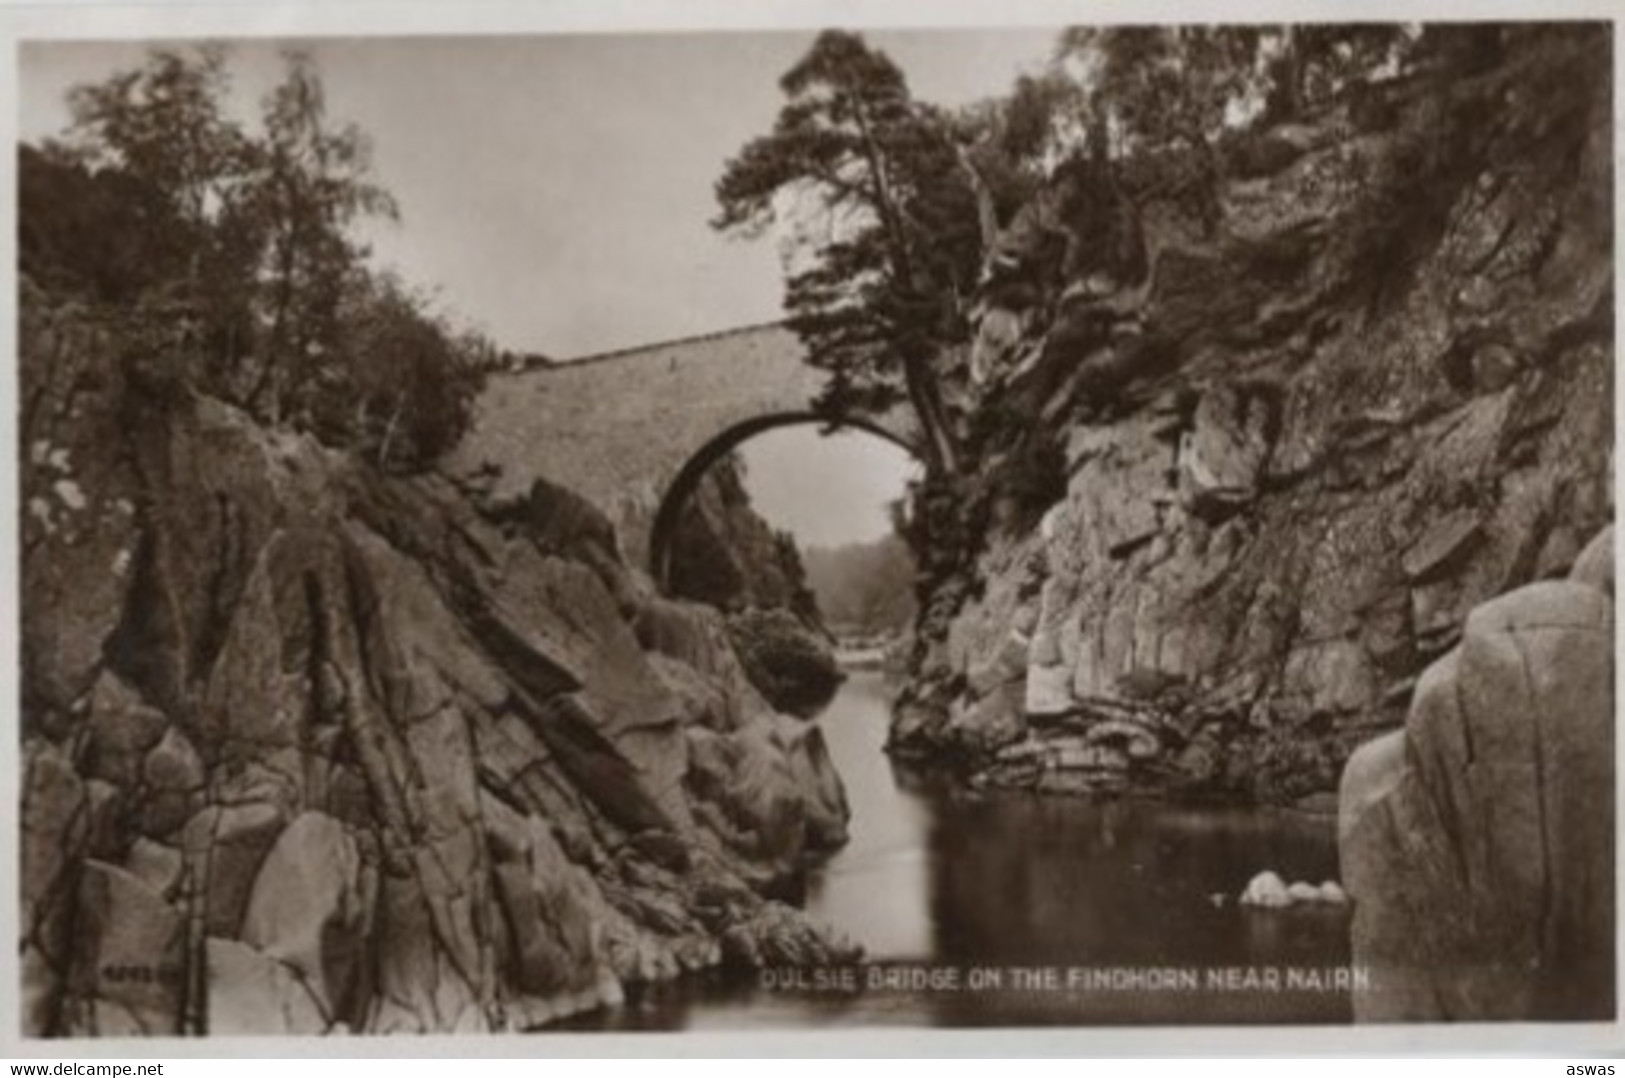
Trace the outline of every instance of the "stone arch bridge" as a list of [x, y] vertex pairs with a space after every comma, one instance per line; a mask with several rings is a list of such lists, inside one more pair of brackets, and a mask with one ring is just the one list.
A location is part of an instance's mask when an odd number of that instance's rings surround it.
[[[668, 540], [680, 509], [707, 468], [750, 437], [776, 427], [823, 422], [811, 409], [827, 375], [806, 363], [805, 350], [793, 332], [776, 322], [491, 375], [476, 405], [471, 430], [442, 466], [457, 479], [485, 476], [495, 500], [522, 498], [538, 477], [566, 486], [601, 508], [615, 524], [624, 556], [664, 585]], [[917, 453], [919, 429], [906, 407], [884, 413], [850, 415], [839, 426], [865, 430]]]

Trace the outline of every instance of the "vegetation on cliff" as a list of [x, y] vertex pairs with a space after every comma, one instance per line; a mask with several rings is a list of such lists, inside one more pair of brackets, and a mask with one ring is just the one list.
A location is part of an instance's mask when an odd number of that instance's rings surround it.
[[348, 225], [389, 202], [368, 176], [360, 133], [327, 129], [316, 74], [297, 60], [266, 104], [264, 134], [250, 138], [224, 115], [221, 56], [169, 54], [77, 94], [75, 146], [22, 147], [23, 272], [18, 300], [22, 447], [20, 916], [21, 1028], [30, 1036], [519, 1031], [622, 999], [625, 987], [715, 965], [796, 965], [854, 960], [853, 946], [770, 898], [846, 837], [847, 803], [817, 727], [776, 711], [751, 684], [717, 610], [661, 596], [620, 558], [612, 523], [585, 498], [540, 480], [521, 503], [491, 508], [423, 465], [459, 433], [486, 344], [456, 335], [396, 284], [369, 271]]
[[[1450, 644], [1472, 604], [1536, 577], [1558, 573], [1608, 517], [1612, 305], [1605, 33], [1576, 26], [1427, 29], [1393, 38], [1381, 64], [1307, 99], [1290, 120], [1273, 113], [1156, 151], [1158, 133], [1112, 139], [1107, 155], [1067, 168], [1002, 231], [969, 354], [985, 436], [952, 510], [963, 562], [930, 585], [916, 660], [922, 694], [898, 721], [897, 744], [962, 748], [992, 782], [1094, 790], [1130, 788], [1284, 802], [1329, 792], [1351, 747], [1398, 720], [1420, 670]], [[1088, 240], [1102, 189], [1119, 191], [1132, 260]]]
[[22, 274], [53, 296], [78, 299], [121, 330], [133, 350], [162, 355], [178, 377], [222, 399], [240, 404], [263, 422], [312, 432], [331, 445], [353, 447], [388, 469], [423, 467], [454, 443], [465, 428], [482, 369], [503, 359], [486, 339], [454, 327], [400, 280], [372, 269], [355, 227], [366, 218], [396, 218], [396, 203], [371, 174], [368, 142], [362, 131], [329, 118], [320, 75], [305, 57], [290, 53], [283, 78], [261, 104], [259, 129], [249, 130], [231, 116], [227, 54], [217, 47], [154, 52], [142, 66], [75, 89], [70, 101], [75, 124], [63, 140], [19, 147], [19, 262]]
[[[882, 376], [902, 357], [877, 329], [859, 340], [871, 353], [823, 349], [813, 329], [835, 324], [903, 328], [902, 312], [921, 313], [936, 333], [926, 367], [941, 390], [957, 466], [931, 470], [900, 522], [923, 570], [912, 682], [892, 732], [897, 750], [960, 757], [987, 782], [1085, 790], [1136, 788], [1285, 802], [1329, 791], [1351, 746], [1396, 720], [1422, 667], [1448, 647], [1472, 603], [1538, 576], [1559, 573], [1605, 519], [1612, 324], [1608, 34], [1601, 24], [1079, 28], [1061, 34], [1051, 71], [1022, 80], [1008, 97], [954, 112], [908, 100], [900, 75], [884, 81], [900, 136], [882, 171], [831, 152], [863, 143], [798, 119], [795, 93], [776, 131], [751, 145], [718, 187], [725, 200], [750, 176], [754, 217], [816, 213], [846, 226], [801, 231], [805, 259], [830, 281], [795, 298], [828, 316], [803, 328], [811, 348], [843, 378]], [[894, 284], [926, 280], [849, 263], [853, 246], [884, 250], [890, 235], [875, 192], [941, 226], [955, 268], [930, 281], [930, 302], [898, 304]], [[853, 57], [845, 75], [889, 70], [861, 41], [819, 43], [807, 62]], [[815, 100], [839, 108], [846, 83]]]

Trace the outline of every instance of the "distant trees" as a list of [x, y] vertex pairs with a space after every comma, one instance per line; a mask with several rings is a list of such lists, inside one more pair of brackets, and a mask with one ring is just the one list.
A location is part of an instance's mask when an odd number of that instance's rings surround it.
[[1191, 149], [1213, 146], [1227, 130], [1237, 130], [1257, 121], [1269, 123], [1294, 120], [1385, 71], [1396, 72], [1422, 30], [1393, 24], [1227, 25], [1074, 27], [1063, 32], [1057, 43], [1057, 59], [1072, 62], [1087, 88], [1087, 105], [1096, 120], [1110, 133], [1111, 150], [1117, 157], [1181, 146]]
[[832, 631], [868, 635], [902, 632], [914, 621], [916, 564], [905, 541], [894, 534], [869, 543], [856, 543], [833, 547], [810, 547], [801, 554], [807, 576], [826, 624]]
[[501, 361], [487, 341], [452, 329], [421, 297], [370, 269], [353, 227], [365, 217], [396, 219], [395, 201], [371, 175], [370, 146], [359, 128], [330, 122], [320, 76], [307, 56], [289, 53], [282, 81], [261, 102], [259, 131], [248, 131], [227, 113], [227, 55], [217, 47], [154, 51], [142, 66], [70, 92], [73, 126], [63, 140], [19, 149], [21, 269], [48, 290], [124, 310], [132, 321], [169, 327], [161, 345], [199, 388], [238, 403], [266, 422], [311, 430], [330, 443], [357, 448], [385, 467], [408, 468], [430, 460], [459, 436], [481, 370]]

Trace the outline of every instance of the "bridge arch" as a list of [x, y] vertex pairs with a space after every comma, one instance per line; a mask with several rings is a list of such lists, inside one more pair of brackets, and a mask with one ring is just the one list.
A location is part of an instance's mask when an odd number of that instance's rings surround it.
[[[708, 465], [751, 436], [776, 427], [823, 422], [813, 405], [824, 389], [828, 373], [812, 366], [798, 337], [782, 324], [751, 326], [588, 357], [492, 374], [474, 405], [473, 423], [461, 442], [439, 464], [439, 471], [499, 505], [525, 497], [539, 478], [575, 491], [604, 512], [614, 526], [625, 561], [665, 579], [653, 538], [657, 519], [664, 516], [663, 542], [684, 498]], [[884, 410], [855, 412], [836, 425], [871, 432], [918, 454], [922, 436], [910, 408], [895, 406]]]
[[920, 448], [897, 433], [875, 422], [857, 418], [834, 422], [809, 410], [791, 410], [753, 417], [739, 422], [719, 432], [695, 451], [679, 469], [661, 494], [650, 530], [648, 571], [663, 593], [668, 591], [671, 577], [672, 545], [682, 510], [709, 469], [727, 455], [751, 439], [770, 430], [817, 424], [830, 434], [852, 431], [867, 433], [903, 449], [918, 461]]

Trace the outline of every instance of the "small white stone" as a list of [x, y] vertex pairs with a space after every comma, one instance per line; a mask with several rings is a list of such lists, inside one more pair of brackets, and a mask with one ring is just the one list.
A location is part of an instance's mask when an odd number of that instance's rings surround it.
[[1326, 880], [1320, 886], [1319, 891], [1321, 901], [1339, 905], [1347, 904], [1349, 900], [1346, 892], [1336, 881]]
[[63, 479], [53, 484], [53, 490], [57, 496], [70, 510], [82, 510], [87, 504], [83, 491], [74, 480]]

